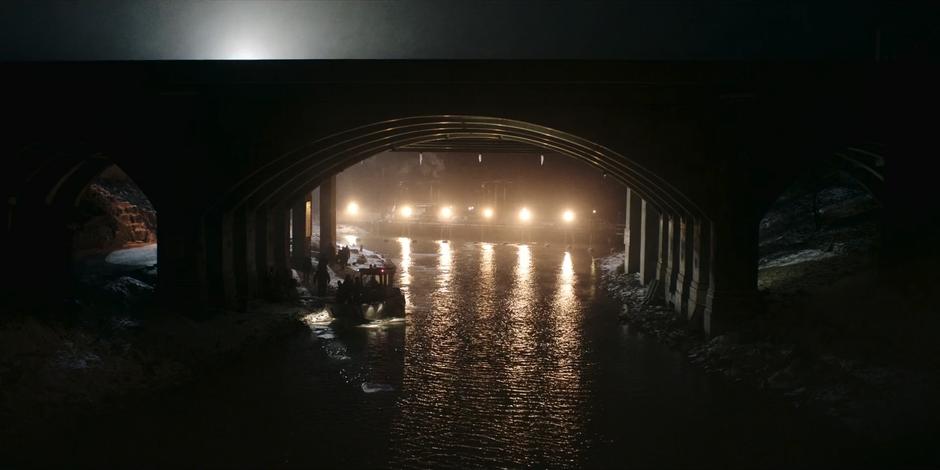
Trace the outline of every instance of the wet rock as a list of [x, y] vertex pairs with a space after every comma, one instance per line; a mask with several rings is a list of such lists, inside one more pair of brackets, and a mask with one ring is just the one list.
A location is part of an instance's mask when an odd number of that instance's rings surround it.
[[113, 299], [126, 305], [137, 304], [151, 298], [154, 292], [154, 287], [130, 276], [123, 276], [110, 282], [105, 286], [105, 290]]

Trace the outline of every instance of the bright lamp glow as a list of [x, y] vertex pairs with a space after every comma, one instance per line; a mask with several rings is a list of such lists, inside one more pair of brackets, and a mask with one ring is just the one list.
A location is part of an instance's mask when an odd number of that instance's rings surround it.
[[574, 221], [575, 217], [575, 216], [574, 212], [570, 210], [567, 210], [563, 213], [562, 217], [564, 221], [569, 223]]
[[450, 220], [453, 216], [453, 211], [452, 207], [448, 206], [444, 206], [440, 211], [440, 217], [445, 220]]
[[350, 215], [354, 215], [358, 214], [359, 210], [359, 206], [356, 202], [352, 201], [354, 202], [349, 202], [346, 207], [346, 212]]
[[526, 208], [522, 208], [519, 212], [519, 219], [523, 222], [527, 222], [531, 220], [532, 215], [530, 211]]
[[493, 209], [491, 208], [485, 208], [483, 211], [483, 216], [488, 219], [490, 219], [493, 217], [494, 213]]
[[411, 217], [413, 213], [413, 209], [409, 206], [405, 205], [407, 206], [403, 206], [400, 210], [400, 213], [402, 217], [409, 218]]

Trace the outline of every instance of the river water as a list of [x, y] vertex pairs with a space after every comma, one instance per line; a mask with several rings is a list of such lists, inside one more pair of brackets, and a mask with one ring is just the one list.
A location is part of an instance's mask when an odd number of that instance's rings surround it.
[[676, 353], [618, 323], [619, 306], [609, 300], [599, 285], [600, 269], [587, 250], [547, 246], [366, 238], [366, 247], [386, 254], [399, 266], [397, 277], [407, 299], [407, 319], [339, 330], [316, 324], [188, 387], [138, 411], [101, 419], [91, 432], [58, 448], [76, 461], [96, 465], [269, 467], [520, 468], [614, 467], [618, 468], [737, 467], [846, 464], [845, 456], [854, 452], [823, 422], [753, 392], [705, 375]]
[[366, 418], [363, 434], [375, 436], [369, 456], [349, 463], [400, 468], [591, 467], [639, 467], [788, 465], [839, 462], [841, 450], [825, 433], [826, 426], [776, 403], [753, 397], [753, 393], [708, 377], [688, 364], [682, 356], [633, 332], [616, 319], [620, 307], [609, 300], [599, 284], [600, 268], [586, 249], [568, 251], [551, 246], [397, 239], [367, 241], [371, 248], [389, 254], [399, 267], [398, 280], [407, 299], [407, 320], [339, 332], [315, 327], [313, 333], [353, 392], [365, 382], [367, 391], [348, 414]]

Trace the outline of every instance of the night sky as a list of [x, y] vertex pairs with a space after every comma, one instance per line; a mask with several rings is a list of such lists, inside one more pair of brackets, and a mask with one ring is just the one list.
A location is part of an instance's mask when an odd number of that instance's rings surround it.
[[876, 57], [928, 56], [924, 40], [937, 40], [933, 2], [829, 1], [707, 1], [697, 0], [598, 2], [482, 1], [316, 1], [168, 2], [143, 0], [49, 1], [45, 2], [6, 0], [0, 4], [0, 60], [281, 59], [488, 59], [539, 59], [560, 58], [679, 60], [740, 59], [830, 59], [871, 60]]

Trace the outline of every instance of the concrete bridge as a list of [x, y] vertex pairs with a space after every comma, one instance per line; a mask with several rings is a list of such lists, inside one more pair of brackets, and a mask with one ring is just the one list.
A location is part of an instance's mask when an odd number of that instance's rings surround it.
[[4, 282], [15, 295], [47, 299], [65, 295], [71, 251], [70, 210], [89, 181], [111, 164], [118, 165], [140, 185], [158, 211], [159, 295], [167, 307], [197, 312], [236, 308], [257, 294], [268, 269], [289, 267], [289, 215], [292, 208], [299, 228], [310, 192], [319, 186], [324, 224], [335, 224], [335, 175], [346, 167], [384, 150], [431, 149], [473, 149], [496, 144], [566, 155], [591, 166], [624, 184], [627, 202], [626, 267], [660, 289], [664, 298], [693, 326], [714, 334], [756, 310], [758, 223], [766, 209], [797, 176], [816, 165], [836, 162], [885, 204], [885, 262], [899, 263], [935, 248], [938, 199], [931, 190], [929, 116], [937, 109], [937, 72], [929, 66], [824, 64], [524, 61], [410, 62], [291, 61], [287, 62], [18, 63], [2, 65], [5, 120], [2, 143], [2, 249]]

